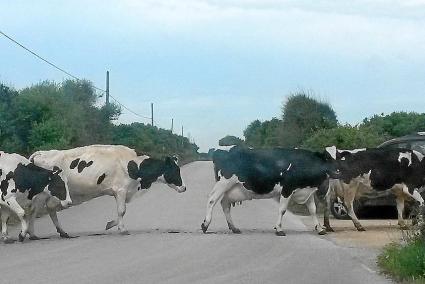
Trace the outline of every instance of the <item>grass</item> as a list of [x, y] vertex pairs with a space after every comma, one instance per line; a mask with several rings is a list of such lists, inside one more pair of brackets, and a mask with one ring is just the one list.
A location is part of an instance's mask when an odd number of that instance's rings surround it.
[[384, 272], [392, 276], [398, 280], [407, 283], [425, 283], [425, 241], [418, 239], [409, 241], [406, 245], [398, 244], [392, 244], [384, 248], [383, 252], [378, 257], [378, 265], [382, 268]]

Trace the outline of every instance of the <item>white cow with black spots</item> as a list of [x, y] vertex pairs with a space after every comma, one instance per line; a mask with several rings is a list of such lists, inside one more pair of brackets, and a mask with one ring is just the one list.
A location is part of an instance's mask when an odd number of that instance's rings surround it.
[[21, 231], [19, 235], [19, 240], [23, 241], [29, 229], [26, 221], [24, 218], [25, 211], [17, 201], [17, 196], [21, 200], [28, 200], [29, 204], [35, 199], [41, 196], [46, 196], [59, 204], [64, 208], [69, 206], [72, 202], [69, 193], [68, 189], [61, 175], [61, 169], [56, 167], [51, 170], [39, 167], [33, 164], [26, 158], [17, 154], [11, 154], [0, 151], [0, 181], [1, 195], [0, 199], [2, 230], [2, 237], [5, 242], [9, 241], [7, 230], [7, 222], [11, 212], [15, 213], [18, 217], [21, 223]]
[[[30, 160], [41, 167], [50, 167], [57, 166], [63, 169], [74, 205], [78, 204], [103, 195], [109, 195], [115, 197], [117, 208], [117, 219], [109, 221], [106, 226], [107, 230], [118, 225], [118, 230], [123, 234], [128, 234], [123, 221], [123, 217], [126, 211], [126, 205], [138, 191], [146, 190], [155, 182], [164, 183], [179, 192], [183, 192], [187, 189], [182, 180], [177, 162], [174, 158], [168, 157], [162, 160], [152, 158], [146, 155], [138, 156], [134, 150], [120, 145], [93, 145], [67, 150], [38, 151], [31, 155]], [[61, 206], [50, 199], [40, 199], [37, 203], [37, 211], [47, 204], [47, 209], [56, 228], [61, 237], [69, 237], [62, 228], [58, 221], [56, 211]], [[29, 232], [34, 236], [34, 232]]]

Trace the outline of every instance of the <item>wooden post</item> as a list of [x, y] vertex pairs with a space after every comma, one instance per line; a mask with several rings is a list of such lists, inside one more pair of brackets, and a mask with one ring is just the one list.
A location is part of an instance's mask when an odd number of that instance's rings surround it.
[[107, 71], [106, 74], [106, 106], [109, 106], [109, 71]]
[[183, 148], [184, 140], [184, 129], [182, 124], [181, 130], [181, 134], [182, 138], [181, 139], [182, 146]]
[[154, 126], [154, 107], [152, 102], [151, 105], [151, 125]]

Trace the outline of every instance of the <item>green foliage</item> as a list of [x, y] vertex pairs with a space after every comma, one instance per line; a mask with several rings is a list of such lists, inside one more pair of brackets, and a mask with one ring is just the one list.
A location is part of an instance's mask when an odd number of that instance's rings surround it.
[[272, 147], [281, 145], [278, 134], [279, 132], [279, 128], [281, 127], [282, 121], [276, 118], [273, 118], [269, 121], [261, 122], [258, 120], [253, 121], [244, 131], [245, 140], [245, 144], [252, 147]]
[[400, 280], [411, 281], [416, 281], [420, 282], [425, 281], [425, 243], [420, 240], [416, 240], [403, 245], [393, 244], [384, 248], [383, 252], [378, 257], [378, 263], [380, 267], [384, 269], [384, 271]]
[[219, 145], [222, 146], [243, 145], [244, 141], [238, 137], [229, 135], [226, 136], [219, 140]]
[[386, 135], [390, 137], [397, 137], [406, 135], [414, 132], [421, 131], [425, 131], [425, 113], [420, 114], [413, 112], [394, 112], [388, 115], [375, 115], [370, 118], [363, 119], [362, 127], [372, 127], [376, 131], [382, 134]]
[[308, 149], [316, 151], [322, 151], [325, 147], [334, 145], [340, 149], [351, 149], [369, 147], [375, 147], [383, 142], [387, 140], [387, 136], [379, 134], [368, 127], [355, 127], [348, 125], [340, 126], [330, 129], [322, 129], [316, 132], [310, 137], [306, 139], [302, 145], [302, 147]]
[[198, 148], [195, 144], [189, 142], [188, 138], [172, 134], [171, 131], [140, 123], [133, 123], [129, 125], [123, 124], [114, 127], [112, 143], [115, 144], [126, 145], [140, 153], [144, 153], [154, 157], [160, 157], [172, 155], [177, 155], [182, 163], [196, 159], [198, 154], [197, 152]]
[[310, 95], [303, 92], [299, 92], [291, 95], [283, 106], [282, 111], [282, 125], [280, 133], [281, 143], [284, 146], [291, 147], [300, 146], [305, 139], [321, 129], [329, 129], [337, 126], [337, 119], [334, 111], [329, 104], [317, 100]]
[[187, 138], [174, 135], [169, 131], [137, 123], [116, 126], [111, 122], [117, 119], [121, 113], [120, 108], [114, 104], [100, 107], [96, 106], [98, 97], [95, 92], [91, 83], [87, 81], [78, 81], [68, 80], [60, 84], [48, 81], [17, 91], [0, 84], [0, 149], [7, 152], [16, 152], [27, 156], [37, 150], [44, 149], [66, 149], [93, 144], [122, 144], [154, 156], [160, 156], [172, 154], [177, 154], [184, 160], [192, 160], [196, 158], [198, 146], [189, 142]]

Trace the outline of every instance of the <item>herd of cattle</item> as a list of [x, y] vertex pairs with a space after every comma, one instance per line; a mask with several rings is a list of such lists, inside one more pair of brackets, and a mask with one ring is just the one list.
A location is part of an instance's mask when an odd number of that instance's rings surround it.
[[[283, 236], [282, 219], [291, 201], [306, 205], [313, 219], [315, 229], [320, 235], [328, 231], [333, 231], [329, 221], [329, 209], [331, 200], [336, 196], [342, 199], [355, 226], [359, 231], [364, 230], [353, 210], [353, 200], [364, 192], [391, 190], [396, 198], [399, 222], [400, 226], [405, 227], [403, 218], [404, 200], [409, 199], [417, 200], [419, 207], [425, 202], [417, 190], [425, 185], [425, 159], [421, 153], [407, 149], [370, 149], [340, 150], [335, 147], [328, 147], [322, 152], [314, 152], [306, 150], [277, 148], [271, 149], [256, 149], [234, 146], [226, 150], [216, 150], [213, 155], [214, 171], [216, 182], [208, 197], [205, 219], [201, 225], [202, 231], [206, 232], [211, 222], [213, 209], [219, 199], [230, 230], [234, 233], [241, 233], [233, 222], [230, 212], [232, 205], [247, 200], [272, 198], [279, 202], [278, 218], [275, 228], [277, 235]], [[116, 226], [121, 234], [128, 234], [123, 222], [123, 217], [126, 211], [126, 205], [138, 191], [147, 189], [155, 182], [164, 183], [179, 192], [186, 191], [176, 158], [168, 157], [162, 160], [143, 155], [139, 155], [132, 149], [118, 145], [93, 145], [66, 150], [37, 151], [27, 159], [17, 154], [11, 154], [0, 151], [0, 187], [1, 191], [0, 208], [2, 227], [2, 237], [5, 243], [12, 242], [7, 233], [7, 221], [12, 211], [17, 215], [21, 223], [21, 231], [18, 237], [22, 242], [28, 234], [30, 239], [38, 239], [34, 231], [34, 220], [41, 209], [46, 208], [60, 236], [65, 238], [69, 237], [58, 222], [57, 211], [103, 195], [115, 196], [117, 207], [117, 219], [109, 221], [106, 225], [106, 230]], [[325, 197], [327, 204], [324, 216], [324, 228], [320, 225], [316, 212], [315, 195]], [[25, 214], [23, 202], [30, 207], [29, 214]]]

